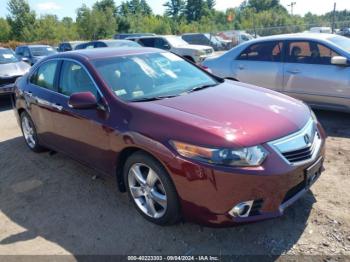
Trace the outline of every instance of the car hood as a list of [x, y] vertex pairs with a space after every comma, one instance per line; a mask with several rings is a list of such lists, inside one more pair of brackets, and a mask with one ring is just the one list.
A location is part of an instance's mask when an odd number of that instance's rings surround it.
[[192, 45], [188, 44], [190, 45], [177, 46], [174, 48], [181, 49], [185, 49], [200, 50], [204, 50], [211, 49], [213, 48], [209, 46], [199, 45]]
[[21, 61], [19, 62], [10, 63], [4, 64], [0, 64], [0, 77], [5, 77], [20, 76], [24, 74], [28, 71], [30, 67], [27, 63]]
[[[234, 146], [236, 147], [257, 145], [280, 138], [295, 132], [304, 127], [310, 118], [310, 109], [302, 102], [276, 92], [262, 88], [231, 81], [226, 82], [214, 87], [173, 98], [149, 102], [137, 103], [137, 107], [150, 111], [159, 116], [159, 129], [169, 137], [164, 139], [177, 139], [189, 142], [203, 145], [226, 146]], [[146, 115], [142, 114], [143, 122], [154, 121], [154, 115], [148, 120]], [[170, 121], [164, 121], [165, 118]]]

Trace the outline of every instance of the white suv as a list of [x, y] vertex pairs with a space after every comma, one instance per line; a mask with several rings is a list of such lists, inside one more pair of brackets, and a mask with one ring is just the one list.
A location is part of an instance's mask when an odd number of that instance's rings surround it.
[[162, 49], [169, 51], [189, 60], [196, 63], [199, 63], [203, 61], [208, 57], [212, 55], [214, 51], [212, 47], [208, 46], [198, 45], [191, 45], [184, 41], [181, 37], [170, 35], [168, 36], [148, 36], [131, 38], [127, 38], [128, 40], [132, 40], [146, 47], [150, 47]]

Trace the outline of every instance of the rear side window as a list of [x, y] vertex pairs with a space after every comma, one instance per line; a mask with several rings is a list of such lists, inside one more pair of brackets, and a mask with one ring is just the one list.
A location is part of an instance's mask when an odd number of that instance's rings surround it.
[[49, 61], [40, 66], [32, 76], [30, 80], [31, 83], [38, 86], [51, 90], [55, 91], [55, 78], [58, 62], [56, 61]]
[[139, 39], [139, 41], [143, 46], [150, 47], [155, 47], [155, 39], [153, 38], [146, 38], [142, 39]]
[[28, 48], [26, 47], [24, 48], [23, 49], [23, 56], [26, 57], [30, 57], [30, 53]]
[[64, 61], [62, 66], [59, 84], [59, 92], [67, 96], [71, 95], [78, 92], [90, 92], [99, 98], [97, 90], [93, 82], [86, 71], [82, 66], [77, 63], [69, 61]]
[[286, 60], [290, 63], [296, 63], [313, 64], [330, 65], [331, 63], [331, 58], [338, 55], [336, 52], [320, 43], [309, 41], [298, 41], [289, 43], [287, 51], [287, 55]]
[[154, 47], [157, 48], [166, 50], [170, 49], [170, 47], [169, 43], [165, 40], [161, 38], [156, 38], [155, 40]]
[[252, 45], [247, 48], [239, 55], [238, 60], [258, 61], [273, 62], [281, 62], [282, 58], [282, 54], [283, 44], [282, 42], [277, 42], [273, 41], [275, 42], [264, 42]]
[[17, 55], [21, 55], [22, 57], [23, 53], [23, 48], [21, 47], [17, 47], [15, 51], [15, 52]]
[[96, 48], [100, 48], [107, 47], [107, 45], [105, 43], [101, 42], [96, 42], [94, 46]]

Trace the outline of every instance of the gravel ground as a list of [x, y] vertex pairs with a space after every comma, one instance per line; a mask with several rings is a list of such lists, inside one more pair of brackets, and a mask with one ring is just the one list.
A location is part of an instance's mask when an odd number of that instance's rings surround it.
[[144, 220], [132, 206], [126, 194], [119, 193], [116, 189], [116, 183], [112, 177], [98, 177], [96, 172], [61, 154], [50, 155], [49, 153], [35, 154], [29, 151], [25, 145], [12, 111], [4, 109], [5, 100], [0, 99], [0, 141], [0, 255], [23, 254], [74, 254], [175, 254], [179, 255], [212, 254], [228, 254], [241, 255], [245, 254], [274, 255], [287, 254], [350, 255], [350, 114], [331, 112], [317, 111], [316, 114], [326, 129], [329, 136], [327, 146], [326, 170], [310, 192], [288, 209], [283, 217], [263, 222], [230, 228], [220, 229], [208, 228], [193, 224], [185, 223], [170, 227], [159, 227]]

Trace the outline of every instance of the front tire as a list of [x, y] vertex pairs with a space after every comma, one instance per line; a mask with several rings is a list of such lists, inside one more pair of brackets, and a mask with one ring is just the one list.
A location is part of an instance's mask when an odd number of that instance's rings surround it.
[[37, 153], [45, 151], [44, 150], [44, 149], [39, 143], [37, 134], [36, 129], [34, 123], [28, 113], [24, 112], [20, 115], [21, 123], [21, 127], [23, 135], [24, 138], [27, 145], [32, 151]]
[[162, 165], [148, 154], [141, 152], [136, 152], [127, 159], [124, 168], [124, 179], [128, 192], [130, 198], [141, 215], [149, 221], [159, 225], [171, 225], [177, 223], [180, 219], [180, 206], [176, 190], [170, 177]]

